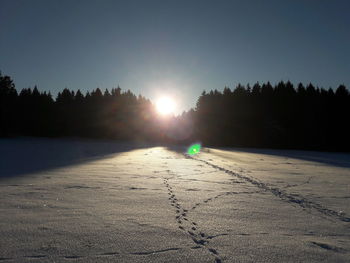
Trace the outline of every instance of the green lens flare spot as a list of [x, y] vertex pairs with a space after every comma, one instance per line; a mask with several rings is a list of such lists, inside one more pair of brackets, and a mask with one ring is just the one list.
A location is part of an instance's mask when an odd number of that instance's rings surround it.
[[199, 153], [200, 152], [201, 146], [200, 144], [194, 144], [192, 145], [188, 148], [187, 153], [190, 155], [194, 155]]

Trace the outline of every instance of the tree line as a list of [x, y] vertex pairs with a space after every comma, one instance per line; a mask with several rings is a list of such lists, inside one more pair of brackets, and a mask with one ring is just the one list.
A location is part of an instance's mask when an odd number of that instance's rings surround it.
[[340, 85], [334, 92], [331, 88], [327, 90], [316, 87], [310, 83], [305, 86], [300, 82], [296, 87], [290, 82], [281, 82], [273, 86], [270, 82], [244, 86], [239, 84], [233, 91], [226, 87], [222, 93], [216, 90], [202, 93], [198, 100], [196, 110], [196, 134], [207, 144], [219, 146], [264, 147], [274, 148], [309, 149], [319, 150], [350, 151], [350, 126], [348, 122], [350, 114], [350, 94], [344, 85]]
[[65, 136], [76, 137], [107, 138], [125, 140], [141, 140], [150, 141], [163, 137], [160, 133], [159, 125], [156, 120], [157, 116], [152, 103], [147, 99], [141, 96], [138, 97], [128, 90], [124, 92], [118, 87], [103, 92], [98, 88], [83, 95], [81, 91], [72, 91], [66, 88], [53, 99], [51, 94], [46, 92], [40, 92], [37, 87], [24, 89], [19, 92], [16, 90], [13, 80], [8, 76], [4, 76], [0, 75], [0, 136], [4, 137], [9, 136], [34, 136], [57, 137]]
[[120, 87], [102, 92], [99, 88], [85, 94], [79, 90], [73, 91], [66, 88], [54, 99], [49, 92], [40, 92], [37, 87], [24, 89], [18, 92], [12, 79], [0, 74], [0, 136], [34, 136], [57, 137], [65, 136], [74, 137], [107, 138], [111, 139], [179, 143], [201, 142], [206, 145], [215, 146], [258, 147], [346, 151], [350, 151], [350, 128], [347, 122], [350, 112], [350, 94], [344, 85], [340, 85], [336, 90], [319, 88], [309, 84], [305, 86], [300, 82], [296, 87], [290, 82], [281, 82], [273, 86], [270, 82], [244, 86], [239, 84], [232, 90], [226, 86], [223, 91], [203, 92], [197, 101], [196, 107], [176, 117], [161, 118], [156, 112], [153, 103], [141, 95], [137, 96], [129, 91], [122, 91]]

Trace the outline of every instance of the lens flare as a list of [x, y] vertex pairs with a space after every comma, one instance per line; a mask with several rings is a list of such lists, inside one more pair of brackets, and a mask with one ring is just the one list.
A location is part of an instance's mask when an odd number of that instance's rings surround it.
[[190, 155], [194, 155], [199, 153], [200, 152], [201, 146], [200, 144], [194, 144], [192, 145], [188, 148], [187, 153]]

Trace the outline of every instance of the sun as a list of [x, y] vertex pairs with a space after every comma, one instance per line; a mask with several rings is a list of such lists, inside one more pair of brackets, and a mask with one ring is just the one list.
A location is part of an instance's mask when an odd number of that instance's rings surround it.
[[168, 115], [174, 113], [175, 108], [175, 104], [174, 100], [168, 97], [163, 97], [159, 99], [158, 99], [156, 103], [156, 108], [159, 114], [160, 113], [162, 115]]

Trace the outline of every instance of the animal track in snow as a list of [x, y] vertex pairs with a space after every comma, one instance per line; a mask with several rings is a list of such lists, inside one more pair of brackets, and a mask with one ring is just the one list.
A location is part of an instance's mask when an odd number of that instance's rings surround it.
[[235, 172], [214, 164], [205, 160], [198, 159], [194, 157], [188, 156], [188, 158], [200, 162], [204, 163], [212, 167], [250, 183], [257, 187], [261, 189], [269, 192], [286, 202], [298, 205], [303, 208], [308, 208], [313, 209], [327, 216], [329, 216], [344, 222], [350, 222], [350, 217], [348, 217], [344, 214], [328, 208], [318, 203], [312, 201], [301, 195], [292, 194], [288, 193], [284, 190], [280, 189], [281, 188], [271, 186], [263, 182], [261, 182], [251, 177], [246, 176], [240, 173]]
[[173, 192], [171, 187], [169, 183], [169, 178], [163, 178], [163, 182], [168, 191], [170, 203], [171, 207], [175, 207], [175, 219], [178, 224], [178, 228], [190, 236], [193, 241], [197, 246], [194, 248], [202, 248], [200, 247], [206, 248], [209, 253], [214, 257], [214, 262], [223, 262], [218, 252], [213, 248], [209, 247], [208, 242], [209, 244], [209, 240], [206, 234], [198, 230], [198, 224], [189, 220], [187, 213], [188, 213], [188, 209], [184, 209], [181, 204], [178, 200]]

